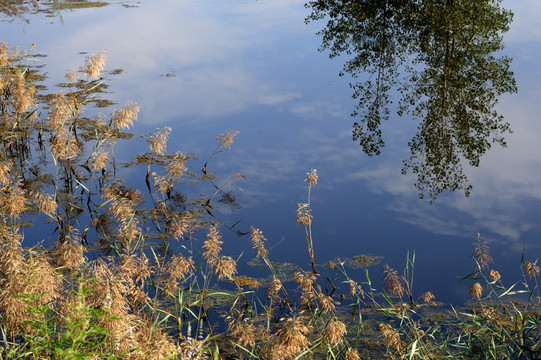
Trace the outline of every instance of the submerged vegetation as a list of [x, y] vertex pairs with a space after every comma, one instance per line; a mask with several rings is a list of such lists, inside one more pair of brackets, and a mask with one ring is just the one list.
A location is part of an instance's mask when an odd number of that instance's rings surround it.
[[30, 21], [25, 17], [27, 14], [42, 13], [49, 17], [59, 17], [62, 21], [61, 11], [66, 11], [85, 8], [93, 8], [106, 6], [110, 3], [101, 1], [75, 0], [47, 0], [43, 1], [35, 0], [9, 0], [9, 1], [0, 1], [0, 13], [6, 16], [9, 22], [14, 18], [20, 18], [27, 22]]
[[[217, 137], [218, 144], [200, 171], [190, 170], [194, 155], [167, 152], [168, 126], [146, 136], [149, 149], [124, 163], [114, 157], [114, 144], [133, 138], [129, 132], [138, 116], [139, 106], [132, 101], [106, 115], [84, 115], [105, 105], [98, 97], [105, 87], [105, 52], [93, 53], [79, 70], [68, 72], [57, 94], [44, 94], [39, 69], [33, 67], [30, 54], [0, 44], [0, 110], [2, 138], [0, 152], [0, 351], [2, 358], [51, 359], [335, 359], [422, 359], [427, 358], [532, 359], [541, 357], [539, 263], [525, 258], [520, 261], [524, 279], [512, 285], [493, 267], [487, 243], [478, 235], [471, 252], [475, 270], [463, 280], [471, 282], [472, 303], [464, 308], [443, 307], [435, 301], [435, 293], [414, 293], [415, 254], [407, 256], [403, 274], [384, 263], [381, 290], [371, 279], [368, 268], [383, 260], [374, 254], [327, 261], [326, 265], [316, 265], [312, 229], [311, 192], [318, 182], [317, 170], [311, 170], [305, 179], [308, 186], [307, 202], [298, 205], [296, 222], [305, 229], [310, 270], [273, 263], [264, 233], [254, 226], [243, 232], [219, 220], [214, 211], [220, 206], [237, 206], [231, 185], [244, 176], [238, 174], [223, 182], [211, 170], [213, 157], [228, 150], [238, 132], [230, 129]], [[224, 229], [252, 243], [254, 262], [266, 267], [268, 278], [254, 278], [240, 273], [240, 258], [223, 253]], [[142, 177], [141, 188], [118, 177], [127, 166]], [[192, 183], [207, 183], [212, 195], [190, 195]], [[364, 279], [356, 279], [347, 274], [350, 268], [365, 268]], [[50, 243], [37, 243], [35, 236], [55, 236]]]

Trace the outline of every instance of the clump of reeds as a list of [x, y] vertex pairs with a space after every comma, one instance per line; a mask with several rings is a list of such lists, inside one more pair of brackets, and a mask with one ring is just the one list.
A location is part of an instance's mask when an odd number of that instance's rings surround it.
[[315, 266], [314, 249], [312, 234], [312, 219], [313, 217], [311, 213], [311, 191], [312, 187], [316, 185], [318, 180], [318, 175], [316, 169], [312, 169], [306, 176], [305, 181], [308, 187], [308, 203], [299, 203], [297, 209], [296, 216], [297, 214], [297, 223], [305, 228], [305, 233], [308, 250], [309, 255], [313, 273], [317, 275], [317, 271]]
[[[69, 72], [64, 92], [37, 98], [27, 54], [0, 44], [0, 94], [5, 103], [0, 109], [4, 138], [0, 143], [0, 315], [0, 353], [2, 358], [189, 359], [226, 358], [265, 359], [356, 359], [383, 356], [412, 359], [457, 358], [532, 358], [541, 357], [539, 324], [539, 262], [521, 259], [522, 284], [505, 285], [501, 274], [494, 267], [487, 242], [478, 234], [471, 252], [476, 267], [468, 277], [473, 302], [468, 308], [456, 309], [439, 316], [426, 310], [436, 305], [434, 293], [426, 292], [414, 302], [413, 283], [415, 257], [408, 254], [403, 274], [385, 264], [381, 286], [372, 282], [367, 268], [364, 280], [352, 278], [346, 270], [351, 261], [335, 259], [316, 270], [311, 193], [319, 178], [316, 169], [307, 173], [308, 200], [297, 207], [297, 222], [303, 227], [310, 263], [308, 271], [301, 266], [290, 271], [270, 260], [273, 239], [268, 240], [255, 226], [236, 234], [247, 235], [255, 257], [268, 271], [268, 279], [255, 279], [241, 274], [243, 257], [226, 254], [224, 244], [235, 231], [219, 220], [214, 210], [217, 204], [237, 208], [235, 195], [227, 189], [244, 176], [237, 174], [220, 184], [217, 175], [209, 171], [212, 157], [229, 149], [239, 131], [230, 129], [216, 138], [218, 143], [198, 175], [188, 169], [193, 156], [167, 152], [167, 140], [172, 130], [167, 126], [146, 137], [150, 148], [125, 166], [146, 166], [145, 192], [117, 176], [119, 162], [113, 156], [113, 146], [137, 120], [139, 105], [128, 101], [123, 108], [112, 111], [107, 122], [100, 116], [83, 120], [83, 107], [91, 105], [93, 92], [99, 89], [105, 62], [105, 52], [94, 53], [80, 70]], [[51, 246], [24, 246], [25, 227], [31, 219], [49, 219], [42, 225], [57, 237]], [[208, 180], [211, 195], [188, 195], [186, 184]], [[34, 111], [37, 99], [45, 99], [47, 115], [40, 118]]]

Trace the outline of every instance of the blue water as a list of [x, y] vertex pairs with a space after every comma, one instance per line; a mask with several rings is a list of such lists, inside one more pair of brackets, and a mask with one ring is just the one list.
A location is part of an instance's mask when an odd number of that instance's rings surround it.
[[[540, 254], [541, 165], [540, 80], [540, 30], [541, 5], [531, 1], [504, 1], [502, 5], [516, 12], [511, 31], [505, 35], [506, 53], [512, 57], [519, 92], [501, 99], [498, 109], [510, 123], [514, 133], [507, 136], [508, 148], [493, 147], [482, 159], [480, 167], [465, 169], [474, 188], [469, 199], [461, 193], [443, 193], [433, 206], [418, 197], [413, 177], [401, 175], [402, 160], [409, 156], [407, 143], [416, 130], [416, 124], [406, 118], [392, 118], [382, 127], [387, 145], [380, 157], [368, 158], [351, 138], [353, 101], [347, 78], [337, 76], [346, 58], [328, 59], [326, 54], [317, 52], [321, 39], [314, 34], [324, 23], [303, 24], [308, 12], [300, 1], [176, 1], [146, 0], [138, 2], [114, 2], [102, 8], [62, 11], [51, 18], [42, 13], [24, 15], [29, 22], [1, 17], [0, 38], [23, 48], [34, 42], [48, 75], [49, 90], [62, 81], [65, 70], [81, 66], [86, 55], [102, 49], [108, 49], [107, 70], [123, 68], [121, 75], [108, 76], [109, 92], [106, 97], [122, 105], [129, 99], [142, 106], [134, 132], [139, 136], [166, 125], [174, 128], [167, 150], [195, 153], [203, 160], [192, 165], [195, 172], [216, 146], [215, 136], [230, 128], [240, 130], [231, 150], [215, 157], [209, 166], [225, 179], [237, 172], [249, 177], [237, 183], [244, 190], [236, 194], [242, 207], [233, 214], [223, 212], [223, 220], [243, 219], [238, 228], [245, 230], [250, 225], [260, 228], [268, 238], [272, 260], [290, 262], [308, 267], [304, 230], [295, 224], [296, 203], [306, 202], [307, 191], [304, 176], [313, 168], [319, 171], [319, 184], [312, 190], [313, 226], [316, 263], [321, 264], [333, 258], [367, 254], [381, 255], [391, 267], [402, 270], [407, 252], [416, 254], [415, 288], [419, 294], [430, 289], [440, 301], [462, 302], [470, 298], [467, 292], [468, 283], [458, 281], [459, 276], [468, 274], [474, 264], [469, 257], [470, 246], [478, 231], [488, 241], [498, 270], [508, 285], [518, 280], [520, 257], [525, 248], [527, 260], [535, 261]], [[224, 248], [234, 254], [251, 254], [249, 241], [226, 231]], [[126, 159], [135, 152], [144, 151], [144, 141], [136, 141], [136, 148], [129, 142], [118, 142], [115, 156]], [[372, 278], [380, 278], [380, 267], [371, 267]], [[27, 233], [26, 240], [40, 234]]]

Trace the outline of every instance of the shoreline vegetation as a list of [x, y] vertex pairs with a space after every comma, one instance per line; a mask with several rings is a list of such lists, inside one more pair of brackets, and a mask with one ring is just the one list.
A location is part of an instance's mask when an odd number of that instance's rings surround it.
[[[372, 282], [368, 266], [380, 258], [367, 256], [351, 260], [335, 259], [324, 264], [316, 264], [312, 234], [311, 195], [319, 180], [316, 169], [306, 174], [307, 201], [297, 205], [297, 222], [305, 231], [308, 269], [295, 268], [289, 274], [272, 259], [262, 230], [252, 227], [245, 233], [220, 221], [215, 210], [221, 206], [236, 207], [235, 183], [244, 178], [240, 173], [224, 181], [211, 171], [213, 158], [228, 150], [239, 131], [229, 130], [217, 137], [218, 143], [201, 170], [191, 170], [194, 154], [167, 153], [167, 140], [172, 128], [164, 127], [146, 137], [148, 150], [126, 163], [114, 158], [114, 144], [132, 139], [130, 131], [138, 117], [139, 105], [131, 101], [106, 115], [87, 116], [88, 108], [104, 110], [112, 104], [101, 98], [105, 90], [105, 51], [93, 53], [80, 69], [68, 71], [56, 94], [49, 94], [39, 83], [45, 78], [32, 63], [31, 53], [0, 43], [0, 109], [2, 137], [0, 171], [0, 352], [3, 359], [366, 359], [533, 359], [541, 357], [539, 263], [524, 254], [520, 262], [523, 278], [512, 284], [493, 267], [488, 245], [478, 233], [470, 253], [475, 270], [462, 280], [470, 282], [471, 303], [459, 308], [437, 304], [433, 293], [414, 291], [415, 252], [407, 255], [403, 273], [383, 264], [381, 290]], [[238, 272], [239, 259], [223, 253], [224, 229], [232, 230], [252, 244], [254, 260], [267, 270], [268, 278], [254, 278]], [[35, 225], [51, 230], [55, 240], [51, 247], [43, 244], [22, 245], [39, 239], [25, 238], [25, 232]], [[119, 177], [124, 167], [138, 168], [145, 184], [139, 189]], [[364, 279], [352, 279], [346, 271], [353, 260], [366, 270]], [[192, 195], [189, 190], [194, 183], [206, 184], [212, 195]]]

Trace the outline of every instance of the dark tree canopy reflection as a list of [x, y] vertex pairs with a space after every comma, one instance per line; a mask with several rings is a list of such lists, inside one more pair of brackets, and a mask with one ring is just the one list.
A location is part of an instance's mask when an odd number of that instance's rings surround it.
[[462, 189], [468, 196], [471, 188], [462, 166], [464, 160], [472, 166], [479, 166], [480, 157], [496, 142], [505, 147], [503, 135], [510, 131], [509, 124], [495, 111], [500, 94], [516, 92], [516, 84], [510, 68], [510, 59], [497, 53], [503, 49], [502, 33], [508, 30], [513, 13], [500, 7], [500, 0], [317, 0], [305, 5], [313, 11], [306, 22], [325, 19], [328, 25], [318, 33], [324, 38], [321, 50], [330, 50], [330, 58], [343, 54], [350, 56], [341, 75], [349, 74], [356, 80], [351, 85], [358, 103], [352, 115], [360, 119], [354, 123], [353, 138], [360, 143], [364, 152], [371, 156], [379, 155], [384, 144], [380, 123], [390, 116], [392, 100], [391, 91], [398, 91], [402, 95], [396, 105], [399, 116], [406, 115], [419, 121], [417, 134], [410, 140], [411, 157], [404, 161], [403, 173], [410, 171], [418, 176], [416, 185], [421, 197], [428, 194], [432, 202], [442, 191]]

